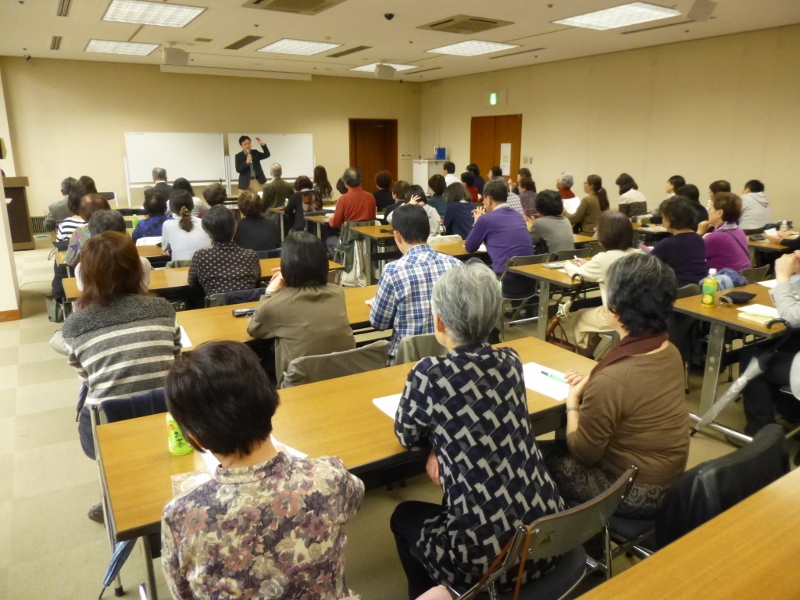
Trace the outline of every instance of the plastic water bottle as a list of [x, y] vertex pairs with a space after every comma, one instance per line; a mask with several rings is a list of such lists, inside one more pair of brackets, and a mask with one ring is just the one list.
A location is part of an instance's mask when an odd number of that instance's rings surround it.
[[133, 214], [135, 215], [132, 215], [132, 221], [131, 219], [132, 224], [132, 228], [135, 230], [139, 222], [139, 218], [137, 214]]
[[712, 268], [709, 271], [708, 277], [704, 279], [702, 287], [701, 306], [708, 308], [713, 308], [715, 305], [716, 296], [718, 287], [718, 281], [716, 276], [717, 270]]
[[168, 434], [168, 448], [170, 453], [174, 455], [185, 455], [193, 450], [192, 446], [186, 441], [178, 424], [168, 411], [166, 414], [166, 423]]
[[789, 230], [788, 222], [786, 220], [782, 220], [780, 224], [780, 229], [778, 229], [782, 232], [785, 232]]

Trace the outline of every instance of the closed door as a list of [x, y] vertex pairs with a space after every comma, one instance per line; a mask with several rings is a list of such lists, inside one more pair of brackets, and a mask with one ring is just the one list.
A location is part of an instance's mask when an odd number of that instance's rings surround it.
[[[506, 167], [508, 176], [514, 176], [520, 167], [521, 137], [522, 114], [485, 117], [473, 117], [471, 121], [470, 162], [477, 164], [483, 177], [487, 180], [490, 168], [494, 166]], [[502, 158], [501, 153], [503, 148], [502, 144], [510, 144], [510, 155], [503, 165], [501, 163]]]
[[350, 165], [358, 168], [362, 173], [364, 190], [371, 191], [377, 189], [374, 183], [375, 175], [380, 171], [385, 170], [391, 172], [393, 181], [397, 178], [398, 168], [397, 135], [397, 120], [350, 119]]

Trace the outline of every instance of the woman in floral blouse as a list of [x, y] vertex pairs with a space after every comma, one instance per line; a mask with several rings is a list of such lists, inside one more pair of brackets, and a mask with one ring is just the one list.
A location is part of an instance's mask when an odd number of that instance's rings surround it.
[[173, 598], [182, 600], [216, 598], [302, 598], [310, 600], [339, 599], [349, 595], [344, 576], [344, 556], [347, 540], [341, 526], [354, 516], [364, 497], [364, 483], [349, 473], [339, 457], [325, 457], [303, 460], [278, 452], [271, 441], [272, 418], [279, 402], [277, 393], [262, 369], [256, 355], [243, 343], [217, 342], [202, 345], [174, 365], [164, 383], [168, 408], [192, 446], [209, 450], [220, 462], [212, 480], [167, 504], [162, 515], [162, 566]]

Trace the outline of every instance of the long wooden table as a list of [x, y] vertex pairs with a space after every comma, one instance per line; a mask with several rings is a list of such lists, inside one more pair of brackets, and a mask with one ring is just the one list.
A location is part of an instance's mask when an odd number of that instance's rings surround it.
[[[246, 331], [251, 318], [233, 317], [232, 309], [256, 307], [258, 302], [247, 303], [177, 312], [178, 324], [183, 327], [192, 345], [186, 346], [183, 350], [190, 349], [210, 341], [221, 340], [241, 342], [246, 342], [253, 339]], [[366, 300], [373, 298], [378, 286], [344, 288], [344, 292], [347, 312], [351, 327], [356, 328], [369, 326], [370, 306], [366, 304]]]
[[554, 287], [573, 290], [580, 287], [580, 283], [573, 282], [571, 276], [562, 269], [549, 268], [543, 265], [550, 263], [542, 263], [538, 264], [511, 267], [511, 272], [531, 278], [538, 282], [539, 290], [539, 295], [537, 329], [537, 337], [544, 341], [549, 320], [549, 310], [551, 290]]
[[650, 600], [728, 600], [736, 598], [762, 598], [766, 600], [794, 600], [800, 597], [800, 571], [797, 567], [797, 558], [800, 553], [800, 537], [796, 534], [800, 526], [800, 469], [796, 469], [648, 558], [581, 597], [587, 600], [645, 599]]
[[[174, 292], [184, 288], [188, 287], [188, 275], [189, 267], [154, 269], [151, 272], [149, 291], [160, 293]], [[62, 280], [67, 300], [72, 302], [80, 296], [82, 292], [78, 290], [75, 278], [66, 278]], [[262, 279], [269, 279], [272, 275], [272, 270], [280, 267], [280, 258], [260, 259]], [[344, 268], [341, 264], [329, 260], [329, 270], [338, 270]]]

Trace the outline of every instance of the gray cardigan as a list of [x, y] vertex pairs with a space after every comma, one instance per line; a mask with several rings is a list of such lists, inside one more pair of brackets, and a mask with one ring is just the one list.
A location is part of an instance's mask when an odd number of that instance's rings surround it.
[[574, 237], [572, 227], [570, 222], [565, 216], [544, 216], [536, 219], [531, 228], [530, 232], [530, 236], [535, 245], [542, 241], [546, 243], [547, 247], [547, 252], [559, 252], [565, 250], [574, 250]]
[[[800, 282], [790, 283], [787, 282], [778, 284], [770, 291], [770, 295], [777, 308], [780, 317], [789, 322], [793, 327], [800, 327]], [[800, 352], [793, 358], [790, 374], [790, 385], [792, 393], [796, 398], [800, 398]]]

